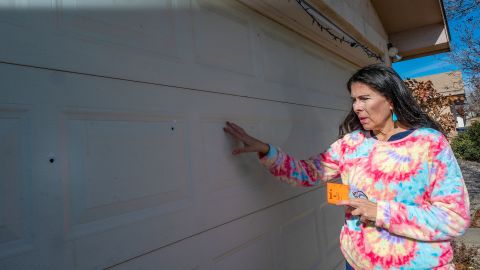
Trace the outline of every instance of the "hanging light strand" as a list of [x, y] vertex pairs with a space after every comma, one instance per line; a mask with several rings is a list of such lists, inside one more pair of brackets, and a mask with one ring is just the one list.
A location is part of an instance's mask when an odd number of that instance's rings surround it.
[[[354, 38], [337, 26], [326, 17], [319, 12], [311, 5], [307, 2], [303, 0], [296, 0], [296, 1], [312, 19], [312, 25], [314, 24], [318, 26], [323, 33], [324, 31], [330, 35], [334, 41], [338, 41], [341, 43], [345, 43], [349, 45], [353, 48], [358, 48], [362, 49], [365, 54], [370, 58], [374, 58], [379, 61], [384, 62], [383, 58], [378, 54], [377, 54], [364, 45], [359, 42]], [[322, 24], [320, 21], [321, 20], [325, 21], [331, 25], [335, 28], [335, 30]], [[338, 32], [342, 33], [341, 37], [334, 32]]]

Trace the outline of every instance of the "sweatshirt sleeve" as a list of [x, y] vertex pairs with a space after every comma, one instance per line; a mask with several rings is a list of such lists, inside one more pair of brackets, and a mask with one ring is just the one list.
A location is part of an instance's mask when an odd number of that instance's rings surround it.
[[469, 226], [470, 222], [469, 207], [469, 200], [466, 188], [460, 169], [446, 138], [442, 135], [439, 140], [439, 142], [432, 150], [433, 156], [430, 162], [432, 165], [430, 169], [429, 181], [430, 185], [428, 190], [426, 191], [420, 204], [410, 205], [394, 201], [377, 201], [377, 213], [376, 226], [386, 228], [391, 233], [423, 241], [432, 241], [447, 240], [462, 235]]
[[270, 144], [270, 150], [266, 155], [260, 158], [260, 163], [267, 167], [271, 174], [293, 186], [313, 186], [318, 184], [320, 180], [325, 181], [336, 178], [340, 175], [339, 168], [340, 159], [339, 156], [341, 141], [340, 139], [333, 144], [324, 152], [305, 160], [297, 160], [280, 149]]

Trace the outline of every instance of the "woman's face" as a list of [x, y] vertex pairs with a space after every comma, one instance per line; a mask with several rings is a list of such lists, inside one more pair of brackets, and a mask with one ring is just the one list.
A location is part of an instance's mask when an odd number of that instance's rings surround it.
[[356, 114], [365, 130], [382, 130], [389, 124], [393, 125], [393, 121], [391, 120], [392, 104], [388, 99], [369, 86], [360, 82], [356, 82], [351, 85], [351, 94], [353, 105], [353, 110]]

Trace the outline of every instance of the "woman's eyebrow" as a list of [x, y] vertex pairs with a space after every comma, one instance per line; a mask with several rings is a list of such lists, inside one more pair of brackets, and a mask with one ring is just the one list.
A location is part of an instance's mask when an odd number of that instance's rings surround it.
[[356, 97], [355, 96], [351, 96], [352, 100], [353, 99], [361, 97], [370, 97], [370, 95], [368, 94], [363, 94], [365, 95], [360, 95]]

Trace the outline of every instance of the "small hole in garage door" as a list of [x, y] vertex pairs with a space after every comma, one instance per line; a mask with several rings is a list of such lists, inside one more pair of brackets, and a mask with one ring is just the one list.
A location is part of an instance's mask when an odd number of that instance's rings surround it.
[[55, 162], [56, 158], [55, 154], [50, 154], [47, 156], [49, 163], [53, 164]]

